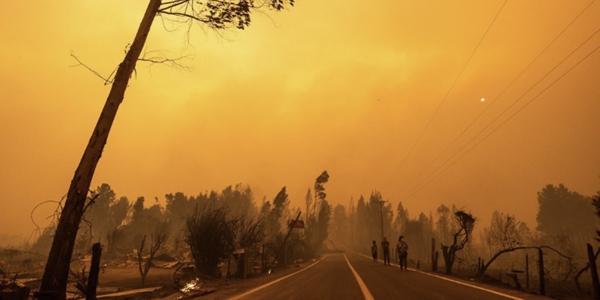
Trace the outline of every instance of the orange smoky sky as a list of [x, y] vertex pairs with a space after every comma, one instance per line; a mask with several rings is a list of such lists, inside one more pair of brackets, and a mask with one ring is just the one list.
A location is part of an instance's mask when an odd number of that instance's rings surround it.
[[[271, 199], [286, 185], [292, 207], [304, 207], [304, 195], [324, 169], [332, 176], [325, 186], [329, 203], [346, 205], [376, 190], [395, 207], [401, 202], [412, 217], [433, 212], [442, 203], [464, 208], [480, 219], [480, 226], [488, 226], [493, 210], [514, 214], [535, 229], [538, 191], [548, 184], [565, 184], [569, 189], [590, 196], [600, 189], [600, 83], [600, 4], [589, 1], [341, 1], [296, 1], [296, 6], [280, 13], [256, 13], [248, 30], [216, 32], [197, 24], [190, 27], [156, 18], [145, 48], [146, 58], [164, 56], [178, 59], [179, 67], [139, 62], [92, 182], [92, 188], [108, 182], [119, 196], [164, 200], [164, 194], [182, 192], [189, 196], [241, 183], [251, 186], [257, 203]], [[29, 2], [8, 0], [0, 12], [0, 81], [2, 93], [0, 104], [0, 233], [27, 236], [36, 228], [30, 217], [33, 207], [46, 200], [60, 200], [65, 193], [108, 94], [104, 79], [116, 69], [135, 33], [148, 2], [142, 1], [55, 1]], [[33, 213], [34, 222], [44, 227], [56, 205], [48, 202]], [[79, 64], [72, 54], [94, 72]]]

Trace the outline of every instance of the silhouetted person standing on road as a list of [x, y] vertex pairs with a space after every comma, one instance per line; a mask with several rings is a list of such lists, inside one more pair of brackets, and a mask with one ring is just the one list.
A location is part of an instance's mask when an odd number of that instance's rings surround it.
[[389, 248], [390, 244], [386, 237], [383, 237], [383, 240], [381, 244], [382, 246], [383, 254], [384, 266], [387, 265], [389, 266], [390, 265], [390, 261]]
[[373, 260], [373, 264], [376, 265], [377, 265], [377, 248], [376, 241], [374, 241], [373, 240], [371, 249]]
[[399, 262], [401, 271], [402, 270], [406, 270], [407, 268], [407, 255], [408, 247], [407, 243], [403, 240], [404, 236], [400, 236], [398, 240], [397, 248], [397, 252], [399, 256]]

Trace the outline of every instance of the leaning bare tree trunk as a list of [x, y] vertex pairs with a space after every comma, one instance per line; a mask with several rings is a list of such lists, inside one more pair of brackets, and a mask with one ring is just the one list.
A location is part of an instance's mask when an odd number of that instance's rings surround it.
[[138, 60], [154, 19], [161, 4], [161, 0], [150, 0], [149, 4], [134, 40], [123, 61], [119, 66], [105, 105], [71, 182], [63, 210], [61, 214], [42, 280], [40, 291], [37, 295], [38, 299], [65, 299], [70, 263], [78, 229], [82, 216], [87, 196], [96, 167], [100, 159], [119, 106], [124, 98], [124, 95], [128, 82]]

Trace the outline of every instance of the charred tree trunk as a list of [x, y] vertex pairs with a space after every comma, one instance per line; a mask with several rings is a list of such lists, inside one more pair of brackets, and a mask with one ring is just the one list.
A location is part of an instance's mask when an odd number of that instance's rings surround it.
[[445, 270], [446, 274], [452, 274], [452, 270], [455, 258], [455, 252], [456, 250], [454, 246], [446, 246], [442, 245], [442, 252], [445, 264]]
[[100, 159], [119, 106], [122, 102], [129, 80], [138, 60], [155, 16], [161, 4], [161, 0], [150, 0], [146, 11], [134, 40], [123, 61], [119, 66], [106, 102], [71, 182], [55, 234], [42, 280], [40, 291], [37, 295], [38, 299], [65, 299], [70, 263], [78, 229], [83, 214], [87, 196], [96, 167]]
[[592, 246], [589, 244], [587, 244], [587, 249], [589, 264], [591, 270], [591, 274], [594, 292], [594, 299], [600, 299], [600, 286], [597, 268], [596, 265], [596, 257], [594, 254]]

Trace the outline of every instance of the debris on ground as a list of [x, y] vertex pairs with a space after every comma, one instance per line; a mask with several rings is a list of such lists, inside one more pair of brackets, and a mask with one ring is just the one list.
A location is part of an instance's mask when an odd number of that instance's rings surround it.
[[143, 294], [147, 293], [151, 293], [155, 291], [164, 288], [162, 287], [149, 287], [151, 288], [146, 288], [130, 290], [126, 291], [108, 294], [100, 295], [97, 296], [98, 299], [111, 298], [121, 297], [124, 296], [130, 296]]
[[21, 284], [19, 284], [15, 281], [11, 282], [1, 281], [0, 284], [0, 299], [5, 300], [26, 300], [28, 299], [31, 288], [28, 287]]
[[217, 290], [214, 288], [202, 288], [194, 292], [190, 292], [186, 293], [180, 291], [176, 293], [170, 295], [166, 297], [161, 299], [162, 300], [181, 300], [192, 299], [215, 292]]

